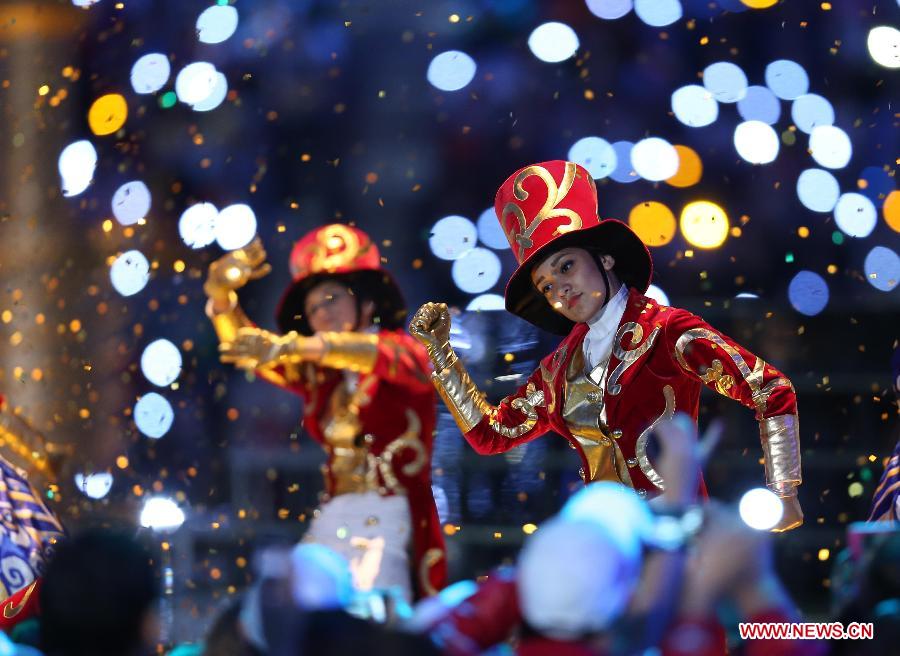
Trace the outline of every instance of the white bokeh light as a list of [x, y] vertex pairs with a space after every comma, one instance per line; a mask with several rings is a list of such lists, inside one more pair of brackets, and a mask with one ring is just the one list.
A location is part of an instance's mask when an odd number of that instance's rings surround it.
[[627, 141], [619, 141], [612, 144], [612, 147], [616, 156], [616, 168], [610, 173], [609, 177], [614, 181], [627, 184], [635, 182], [641, 179], [633, 167], [631, 161], [631, 152], [634, 146], [633, 142]]
[[737, 102], [738, 113], [745, 121], [756, 120], [772, 125], [777, 122], [780, 117], [781, 109], [780, 101], [770, 89], [764, 86], [749, 86], [744, 97]]
[[228, 5], [215, 5], [209, 7], [200, 14], [196, 22], [196, 28], [199, 41], [203, 43], [215, 44], [223, 42], [232, 36], [237, 28], [239, 19], [237, 9]]
[[214, 230], [216, 241], [223, 250], [234, 250], [244, 247], [255, 237], [257, 228], [257, 221], [252, 208], [245, 204], [234, 204], [224, 208], [219, 212], [215, 221]]
[[637, 142], [631, 150], [631, 163], [636, 173], [643, 178], [650, 181], [663, 181], [673, 176], [678, 172], [679, 158], [677, 150], [670, 143], [663, 139], [655, 137], [650, 137]]
[[734, 135], [734, 145], [741, 158], [753, 164], [766, 164], [775, 160], [779, 151], [779, 137], [771, 126], [761, 121], [746, 121], [736, 127]]
[[705, 88], [710, 91], [718, 102], [727, 103], [735, 103], [744, 98], [747, 92], [748, 83], [746, 75], [740, 67], [730, 62], [716, 62], [706, 67], [703, 74], [703, 83]]
[[111, 203], [112, 211], [114, 216], [120, 224], [125, 226], [134, 224], [148, 215], [151, 205], [151, 194], [146, 184], [138, 180], [134, 180], [121, 185], [114, 194]]
[[492, 251], [478, 246], [454, 261], [452, 268], [452, 278], [459, 289], [469, 294], [481, 294], [495, 285], [499, 279], [502, 267], [498, 256]]
[[602, 19], [609, 20], [615, 20], [624, 16], [632, 10], [633, 6], [633, 0], [586, 0], [586, 4], [589, 11], [596, 16]]
[[852, 156], [852, 145], [849, 137], [842, 129], [835, 126], [820, 126], [814, 128], [810, 134], [809, 149], [812, 157], [818, 164], [826, 168], [837, 169], [847, 166]]
[[138, 400], [133, 409], [134, 421], [141, 433], [153, 439], [159, 439], [169, 431], [174, 421], [174, 412], [172, 406], [164, 397], [157, 393], [152, 392], [144, 395]]
[[864, 195], [854, 192], [841, 194], [834, 208], [834, 219], [838, 228], [851, 237], [862, 238], [871, 234], [877, 223], [877, 211], [872, 201]]
[[501, 311], [505, 309], [505, 302], [503, 296], [488, 293], [479, 295], [470, 301], [466, 307], [466, 311]]
[[646, 296], [654, 300], [661, 305], [668, 306], [670, 303], [668, 296], [661, 288], [655, 285], [651, 284], [645, 293]]
[[182, 356], [177, 347], [170, 341], [166, 339], [157, 339], [149, 344], [144, 350], [141, 357], [141, 369], [146, 379], [153, 384], [160, 387], [164, 387], [173, 383], [180, 374], [182, 366]]
[[64, 148], [59, 157], [58, 168], [62, 181], [62, 188], [64, 196], [69, 197], [82, 193], [91, 183], [97, 163], [97, 153], [93, 145], [88, 140], [80, 140], [70, 144]]
[[655, 27], [663, 27], [672, 24], [681, 18], [683, 14], [683, 10], [679, 0], [634, 0], [634, 9], [637, 16], [646, 24]]
[[900, 67], [900, 30], [890, 26], [878, 26], [869, 31], [867, 42], [867, 47], [870, 55], [875, 62], [882, 66], [889, 68], [896, 68]]
[[865, 258], [864, 267], [866, 279], [873, 287], [884, 292], [891, 292], [896, 288], [900, 279], [900, 258], [892, 249], [882, 246], [874, 246]]
[[561, 22], [548, 22], [537, 27], [528, 38], [528, 46], [533, 54], [542, 61], [550, 63], [558, 63], [570, 58], [575, 54], [579, 46], [579, 38], [572, 28]]
[[207, 62], [194, 62], [184, 67], [177, 75], [175, 83], [175, 91], [180, 101], [189, 105], [194, 105], [201, 102], [209, 97], [213, 91], [218, 81], [218, 73], [213, 65]]
[[567, 159], [582, 166], [597, 180], [607, 177], [616, 169], [617, 163], [616, 153], [611, 144], [604, 139], [594, 136], [590, 136], [577, 140], [568, 151]]
[[77, 7], [83, 8], [87, 8], [93, 6], [91, 5], [97, 4], [101, 0], [72, 0], [72, 4]]
[[100, 472], [91, 474], [75, 473], [74, 480], [77, 489], [88, 497], [96, 500], [104, 498], [110, 492], [113, 482], [113, 477], [111, 473], [107, 472]]
[[791, 280], [788, 287], [788, 294], [789, 302], [796, 311], [807, 316], [814, 316], [822, 312], [827, 305], [830, 297], [828, 286], [824, 278], [815, 272], [807, 270], [801, 270]]
[[478, 234], [476, 226], [467, 218], [456, 215], [452, 215], [443, 218], [436, 222], [430, 231], [429, 244], [432, 253], [437, 257], [444, 260], [455, 260], [471, 250], [476, 246]]
[[825, 125], [833, 125], [835, 118], [834, 109], [828, 100], [818, 94], [805, 94], [798, 97], [793, 101], [791, 109], [791, 117], [797, 128], [806, 133], [811, 133], [815, 127]]
[[215, 241], [215, 226], [219, 212], [213, 204], [208, 202], [202, 202], [191, 206], [182, 213], [179, 222], [179, 233], [184, 243], [188, 246], [195, 249], [205, 247]]
[[808, 92], [809, 86], [808, 75], [801, 65], [791, 60], [777, 60], [772, 62], [766, 67], [765, 74], [766, 84], [778, 98], [785, 100], [792, 100]]
[[432, 59], [429, 65], [426, 76], [430, 84], [443, 91], [457, 91], [467, 86], [474, 78], [477, 68], [474, 59], [464, 52], [452, 50], [440, 53]]
[[783, 506], [779, 497], [766, 488], [755, 488], [745, 493], [739, 503], [739, 513], [744, 523], [754, 529], [762, 531], [769, 530], [776, 526], [783, 516]]
[[167, 497], [149, 497], [144, 504], [140, 516], [140, 522], [141, 526], [157, 531], [168, 532], [176, 530], [185, 522], [185, 514], [175, 501]]
[[671, 106], [676, 118], [682, 123], [690, 127], [702, 127], [712, 124], [718, 118], [718, 103], [711, 92], [701, 85], [686, 85], [673, 92], [671, 99]]
[[132, 67], [130, 77], [132, 87], [137, 94], [151, 94], [156, 92], [166, 84], [171, 74], [171, 67], [168, 59], [163, 53], [149, 53], [139, 58]]
[[115, 259], [110, 268], [110, 280], [114, 289], [123, 296], [131, 296], [141, 291], [145, 287], [149, 280], [150, 265], [147, 259], [140, 251], [131, 250], [122, 254]]
[[822, 169], [805, 169], [798, 178], [797, 185], [797, 192], [798, 198], [803, 205], [814, 212], [831, 212], [836, 204], [840, 195], [839, 181], [830, 173]]
[[220, 106], [227, 96], [228, 90], [228, 84], [227, 79], [223, 73], [217, 73], [215, 83], [209, 95], [204, 99], [191, 106], [193, 110], [199, 112], [206, 112], [215, 109]]
[[493, 206], [483, 211], [479, 216], [477, 223], [477, 230], [480, 241], [488, 247], [499, 250], [509, 249], [510, 245], [497, 219]]

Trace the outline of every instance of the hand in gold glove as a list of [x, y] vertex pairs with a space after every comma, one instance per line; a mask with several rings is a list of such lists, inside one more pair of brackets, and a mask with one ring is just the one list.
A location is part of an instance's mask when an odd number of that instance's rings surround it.
[[429, 302], [421, 306], [412, 319], [408, 328], [411, 335], [425, 346], [432, 361], [438, 371], [451, 365], [455, 359], [455, 355], [449, 343], [450, 338], [451, 316], [447, 305], [443, 303], [433, 303]]
[[303, 359], [304, 343], [307, 339], [292, 331], [284, 335], [280, 335], [257, 327], [245, 327], [238, 330], [236, 338], [231, 342], [222, 342], [219, 347], [221, 361], [234, 364], [243, 369], [270, 368], [288, 362], [296, 362]]
[[243, 248], [235, 250], [225, 254], [210, 265], [204, 289], [208, 297], [215, 299], [226, 299], [231, 292], [244, 286], [250, 281], [263, 277], [271, 271], [271, 267], [266, 261], [266, 253], [259, 237]]
[[804, 516], [795, 489], [793, 495], [781, 497], [783, 509], [783, 514], [781, 519], [777, 525], [771, 529], [774, 532], [784, 532], [798, 527], [802, 525]]

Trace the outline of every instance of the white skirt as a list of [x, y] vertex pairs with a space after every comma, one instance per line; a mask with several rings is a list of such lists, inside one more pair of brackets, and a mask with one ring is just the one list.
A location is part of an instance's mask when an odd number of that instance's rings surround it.
[[349, 563], [355, 587], [360, 591], [397, 588], [409, 602], [412, 598], [409, 547], [411, 536], [411, 522], [408, 502], [405, 496], [382, 496], [374, 492], [340, 494], [322, 505], [314, 517], [304, 540], [325, 546], [344, 556]]

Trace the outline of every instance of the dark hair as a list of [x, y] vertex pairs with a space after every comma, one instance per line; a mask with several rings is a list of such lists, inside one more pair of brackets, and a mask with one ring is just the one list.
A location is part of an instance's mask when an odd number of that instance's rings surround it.
[[137, 652], [142, 644], [142, 626], [147, 612], [160, 592], [149, 552], [134, 540], [124, 535], [98, 530], [91, 530], [62, 543], [47, 568], [40, 592], [41, 622], [41, 647], [48, 656], [116, 656]]

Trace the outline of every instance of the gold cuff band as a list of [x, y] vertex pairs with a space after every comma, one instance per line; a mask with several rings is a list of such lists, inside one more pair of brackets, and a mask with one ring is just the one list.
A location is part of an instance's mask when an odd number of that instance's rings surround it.
[[795, 488], [802, 482], [799, 441], [799, 420], [796, 414], [766, 418], [760, 422], [760, 437], [764, 454], [767, 487], [780, 496], [792, 496], [795, 492]]
[[378, 336], [374, 334], [350, 332], [324, 332], [318, 334], [324, 343], [324, 350], [319, 363], [322, 367], [352, 371], [360, 373], [368, 373], [373, 372], [378, 353]]

